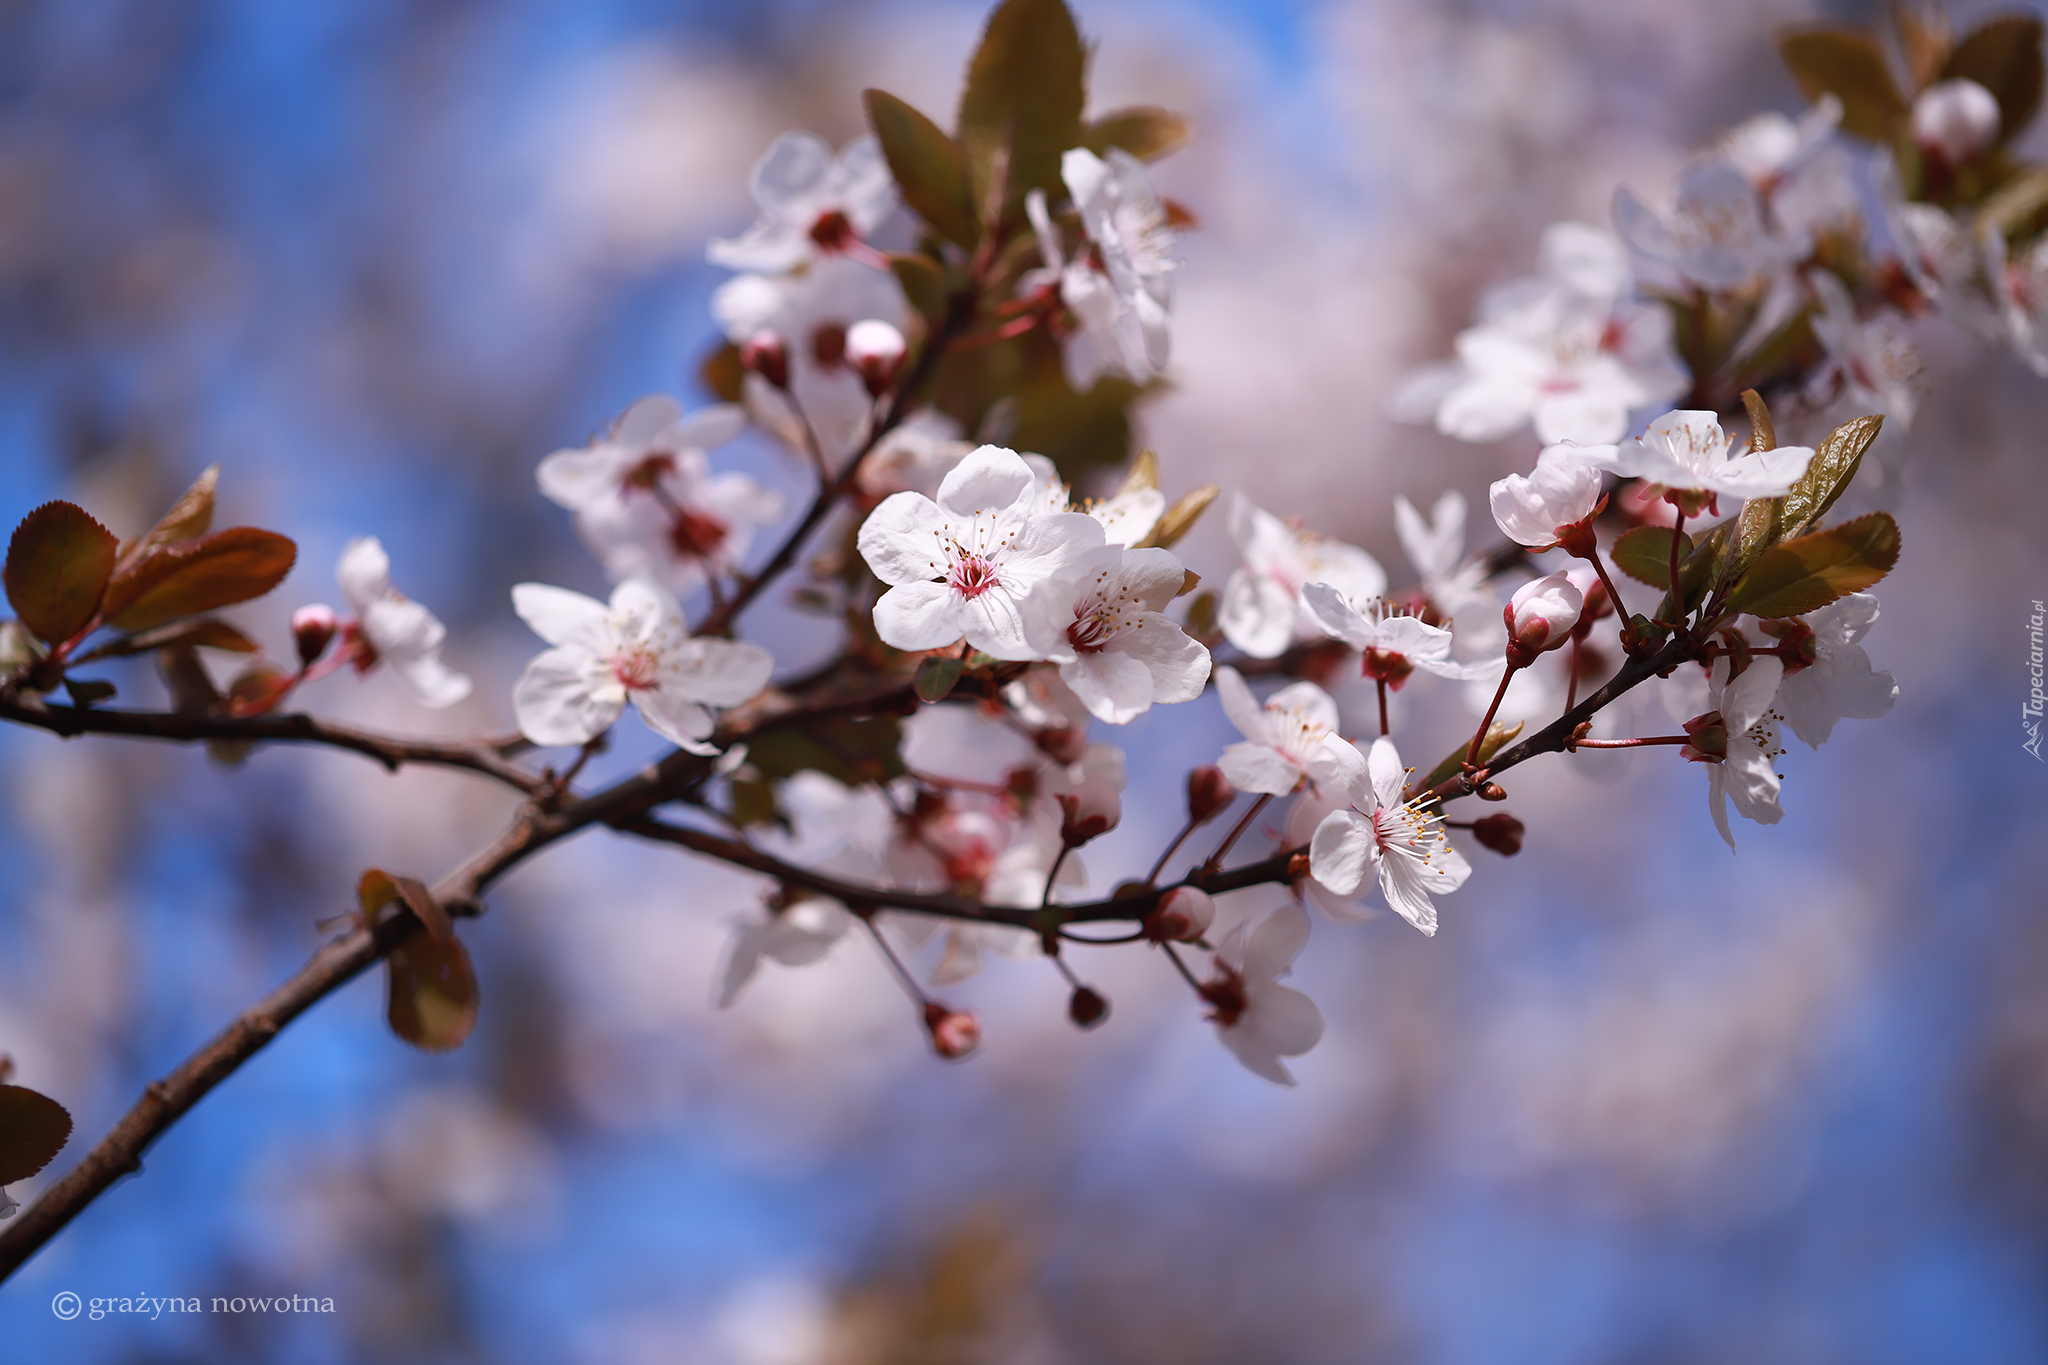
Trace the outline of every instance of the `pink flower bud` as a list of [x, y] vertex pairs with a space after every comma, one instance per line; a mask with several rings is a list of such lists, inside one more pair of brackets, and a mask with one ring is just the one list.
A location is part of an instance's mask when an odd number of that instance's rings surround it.
[[1913, 137], [1925, 149], [1940, 156], [1951, 166], [1964, 164], [1992, 147], [2001, 129], [2001, 112], [1996, 97], [1982, 85], [1967, 79], [1950, 79], [1932, 85], [1914, 101], [1911, 118]]
[[1105, 833], [1116, 824], [1116, 820], [1080, 796], [1063, 794], [1056, 798], [1063, 813], [1062, 838], [1067, 847], [1078, 847]]
[[1174, 888], [1165, 895], [1144, 923], [1144, 934], [1155, 941], [1176, 941], [1191, 942], [1201, 939], [1215, 920], [1214, 900], [1206, 893], [1194, 887], [1183, 886]]
[[741, 347], [740, 358], [744, 368], [759, 375], [772, 386], [779, 389], [786, 388], [789, 380], [787, 349], [782, 337], [769, 329], [755, 332]]
[[1058, 763], [1070, 765], [1080, 761], [1087, 748], [1088, 742], [1086, 731], [1079, 727], [1064, 726], [1039, 730], [1032, 736], [1040, 750]]
[[1106, 1021], [1109, 1013], [1109, 1005], [1106, 999], [1092, 988], [1081, 986], [1075, 989], [1070, 997], [1069, 1010], [1070, 1020], [1079, 1028], [1085, 1031], [1093, 1029]]
[[1559, 572], [1529, 582], [1516, 591], [1503, 614], [1509, 634], [1508, 659], [1514, 667], [1526, 667], [1539, 654], [1566, 644], [1583, 608], [1583, 596], [1565, 573]]
[[925, 1022], [936, 1052], [946, 1060], [957, 1060], [974, 1051], [981, 1039], [981, 1029], [977, 1018], [971, 1013], [953, 1010], [937, 1002], [928, 1002], [925, 1007]]
[[323, 604], [312, 604], [298, 609], [291, 616], [290, 625], [301, 666], [309, 667], [323, 655], [339, 628], [339, 620], [334, 610]]
[[845, 358], [861, 377], [870, 394], [878, 397], [891, 389], [901, 368], [907, 347], [902, 333], [894, 326], [884, 321], [870, 319], [857, 322], [846, 332]]
[[1229, 806], [1237, 793], [1218, 766], [1205, 765], [1190, 772], [1187, 785], [1189, 820], [1194, 825], [1199, 826], [1213, 819]]

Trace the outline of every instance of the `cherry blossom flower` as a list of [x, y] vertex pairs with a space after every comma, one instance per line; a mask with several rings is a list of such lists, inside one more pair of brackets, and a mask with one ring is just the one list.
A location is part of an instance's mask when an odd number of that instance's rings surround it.
[[[1127, 784], [1127, 763], [1123, 750], [1110, 743], [1089, 744], [1073, 763], [1049, 762], [1040, 773], [1040, 792], [1053, 801], [1062, 812], [1064, 825], [1099, 823], [1097, 833], [1105, 832], [1121, 822], [1121, 794]], [[1041, 876], [1028, 898], [1006, 903], [1035, 905], [1044, 883]]]
[[1906, 200], [1898, 193], [1896, 173], [1888, 173], [1883, 186], [1891, 230], [1898, 244], [1900, 262], [1916, 288], [1947, 317], [1977, 335], [1989, 338], [2002, 337], [2004, 324], [1988, 298], [1986, 243], [1955, 216], [1936, 205]]
[[1725, 133], [1713, 146], [1715, 157], [1740, 171], [1761, 196], [1769, 198], [1785, 181], [1813, 159], [1830, 140], [1840, 124], [1843, 108], [1837, 96], [1825, 93], [1796, 121], [1779, 111], [1768, 111], [1752, 116]]
[[1193, 942], [1201, 939], [1214, 922], [1215, 910], [1213, 898], [1198, 888], [1191, 886], [1177, 886], [1163, 895], [1146, 922], [1146, 933], [1157, 940]]
[[1732, 439], [1724, 433], [1714, 412], [1675, 409], [1652, 422], [1642, 436], [1623, 443], [1613, 456], [1596, 459], [1595, 464], [1621, 475], [1646, 480], [1692, 516], [1704, 507], [1718, 516], [1718, 497], [1724, 494], [1742, 499], [1782, 496], [1805, 471], [1815, 453], [1809, 447], [1779, 446], [1769, 451], [1732, 453]]
[[1125, 724], [1157, 703], [1185, 702], [1201, 695], [1210, 673], [1210, 654], [1162, 611], [1182, 589], [1186, 573], [1176, 557], [1164, 549], [1128, 550], [1112, 544], [1074, 563], [1065, 573], [1039, 582], [1022, 604], [1024, 634], [1036, 656], [1058, 663], [1060, 677], [1094, 716], [1113, 724]]
[[1171, 307], [1174, 233], [1142, 162], [1121, 149], [1111, 148], [1106, 160], [1077, 147], [1062, 156], [1062, 175], [1091, 247], [1072, 262], [1066, 259], [1042, 191], [1032, 191], [1025, 203], [1045, 266], [1020, 282], [1027, 291], [1057, 282], [1061, 301], [1080, 322], [1080, 333], [1065, 351], [1069, 384], [1085, 392], [1106, 367], [1142, 383], [1166, 366], [1170, 347], [1168, 314]]
[[868, 515], [856, 543], [870, 567], [889, 588], [873, 608], [880, 639], [899, 650], [941, 649], [964, 636], [972, 647], [1004, 660], [1040, 658], [1025, 633], [1021, 604], [1039, 582], [1060, 575], [1104, 542], [1101, 524], [1082, 514], [1040, 512], [1041, 498], [1031, 468], [1013, 451], [987, 445], [971, 453], [941, 483], [936, 500], [911, 491], [893, 494]]
[[1489, 504], [1500, 529], [1516, 542], [1536, 551], [1552, 549], [1581, 529], [1590, 535], [1588, 523], [1601, 504], [1603, 479], [1595, 461], [1612, 458], [1617, 452], [1614, 446], [1582, 447], [1568, 442], [1544, 447], [1531, 476], [1512, 474], [1490, 485]]
[[1486, 666], [1455, 663], [1450, 657], [1453, 639], [1451, 630], [1429, 624], [1380, 598], [1367, 604], [1362, 611], [1329, 584], [1313, 583], [1303, 588], [1302, 599], [1309, 612], [1329, 635], [1362, 652], [1364, 674], [1398, 691], [1416, 669], [1445, 678], [1468, 679], [1486, 672]]
[[1312, 582], [1325, 582], [1353, 601], [1370, 601], [1386, 592], [1386, 572], [1371, 555], [1351, 545], [1323, 538], [1265, 512], [1240, 494], [1233, 495], [1228, 518], [1229, 530], [1246, 562], [1226, 582], [1218, 621], [1228, 642], [1254, 658], [1275, 658], [1297, 640], [1319, 637], [1321, 629], [1300, 600], [1301, 588]]
[[1911, 112], [1911, 128], [1915, 142], [1953, 168], [1969, 162], [1997, 143], [2002, 120], [1998, 98], [1980, 83], [1958, 77], [1933, 83], [1915, 99]]
[[641, 399], [629, 408], [609, 435], [587, 447], [558, 450], [540, 463], [536, 476], [542, 494], [573, 512], [579, 535], [615, 581], [635, 576], [656, 577], [679, 595], [700, 586], [712, 575], [733, 572], [742, 561], [755, 528], [781, 515], [782, 498], [742, 473], [711, 474], [705, 452], [738, 436], [746, 424], [742, 408], [718, 404], [686, 415], [672, 397], [657, 394]]
[[1796, 736], [1816, 749], [1829, 737], [1836, 722], [1842, 718], [1873, 719], [1889, 714], [1896, 701], [1899, 687], [1890, 672], [1875, 672], [1860, 642], [1879, 615], [1878, 599], [1871, 593], [1853, 593], [1791, 622], [1761, 622], [1761, 634], [1798, 653], [1800, 661], [1787, 663], [1776, 703]]
[[878, 501], [894, 492], [911, 491], [934, 497], [941, 481], [975, 446], [959, 437], [959, 423], [933, 408], [920, 409], [883, 436], [862, 463], [855, 483], [862, 496]]
[[1454, 489], [1445, 491], [1434, 505], [1427, 521], [1403, 495], [1394, 500], [1396, 529], [1407, 557], [1418, 573], [1427, 604], [1453, 632], [1455, 649], [1469, 657], [1496, 656], [1504, 639], [1500, 623], [1498, 596], [1482, 560], [1464, 558], [1467, 507], [1463, 495]]
[[794, 270], [826, 254], [842, 251], [879, 227], [896, 203], [896, 191], [878, 142], [869, 135], [852, 140], [835, 156], [827, 142], [808, 132], [788, 132], [778, 138], [752, 170], [751, 191], [763, 214], [740, 238], [713, 240], [706, 253], [710, 263], [730, 269], [774, 274]]
[[1684, 757], [1708, 765], [1710, 809], [1717, 829], [1733, 851], [1735, 846], [1727, 815], [1727, 804], [1731, 799], [1739, 815], [1761, 824], [1776, 824], [1784, 814], [1778, 798], [1780, 779], [1773, 764], [1783, 752], [1775, 727], [1783, 718], [1772, 706], [1784, 674], [1782, 662], [1774, 656], [1755, 656], [1745, 670], [1730, 680], [1731, 660], [1725, 655], [1715, 659], [1708, 679], [1707, 712], [1685, 723], [1692, 741], [1681, 750]]
[[1994, 228], [1986, 230], [1987, 266], [1996, 285], [2007, 338], [2019, 355], [2036, 373], [2048, 378], [2048, 236], [2040, 237], [2016, 257], [2011, 257], [2004, 235]]
[[1224, 1044], [1249, 1070], [1273, 1082], [1291, 1087], [1296, 1081], [1280, 1059], [1307, 1053], [1321, 1040], [1325, 1022], [1311, 998], [1279, 983], [1308, 939], [1307, 915], [1298, 906], [1284, 905], [1256, 923], [1240, 925], [1226, 937], [1214, 957], [1217, 975], [1200, 988]]
[[1318, 825], [1310, 842], [1311, 876], [1338, 897], [1353, 895], [1371, 872], [1390, 906], [1426, 936], [1435, 934], [1438, 920], [1433, 898], [1458, 889], [1470, 875], [1470, 865], [1444, 833], [1440, 808], [1418, 801], [1403, 803], [1402, 792], [1407, 775], [1393, 742], [1383, 737], [1374, 741], [1368, 757], [1338, 737], [1325, 739], [1335, 785], [1349, 801], [1349, 808], [1332, 812]]
[[748, 408], [795, 449], [805, 448], [803, 426], [807, 422], [830, 458], [844, 458], [866, 434], [874, 404], [863, 380], [847, 359], [846, 338], [856, 323], [873, 318], [901, 329], [910, 326], [910, 309], [893, 274], [845, 255], [830, 255], [791, 275], [744, 274], [727, 281], [712, 293], [711, 310], [730, 341], [742, 345], [766, 332], [785, 341], [788, 375], [787, 394], [755, 373], [745, 376]]
[[1083, 511], [1103, 525], [1106, 543], [1113, 546], [1134, 545], [1148, 537], [1155, 528], [1166, 507], [1164, 494], [1156, 487], [1136, 487], [1123, 489], [1108, 499], [1085, 499], [1078, 503], [1073, 502], [1070, 487], [1060, 476], [1055, 464], [1043, 455], [1027, 453], [1023, 457], [1033, 471], [1044, 499], [1044, 510], [1050, 512]]
[[1296, 682], [1278, 690], [1261, 706], [1238, 671], [1225, 665], [1214, 670], [1216, 688], [1226, 715], [1246, 738], [1226, 748], [1217, 765], [1239, 790], [1280, 795], [1291, 793], [1306, 781], [1324, 781], [1331, 771], [1322, 740], [1336, 731], [1339, 721], [1336, 703], [1324, 690], [1310, 682]]
[[1807, 276], [1822, 304], [1820, 311], [1812, 315], [1812, 328], [1827, 353], [1827, 363], [1815, 371], [1809, 387], [1820, 393], [1836, 388], [1860, 411], [1876, 411], [1909, 427], [1918, 404], [1917, 383], [1923, 368], [1906, 334], [1905, 319], [1889, 309], [1862, 318], [1842, 281], [1830, 271], [1816, 269]]
[[852, 919], [843, 906], [828, 898], [807, 895], [780, 908], [762, 906], [734, 923], [735, 935], [730, 945], [716, 997], [717, 1008], [726, 1008], [733, 1004], [757, 971], [763, 958], [793, 967], [809, 965], [822, 959], [851, 927]]
[[448, 707], [468, 696], [473, 688], [470, 678], [447, 667], [439, 657], [446, 634], [445, 626], [424, 606], [403, 596], [391, 583], [388, 556], [377, 538], [363, 537], [349, 541], [337, 565], [337, 581], [353, 617], [341, 625], [356, 668], [364, 672], [384, 661], [432, 708]]
[[521, 733], [538, 745], [580, 745], [607, 731], [631, 700], [650, 729], [689, 751], [708, 755], [717, 751], [705, 741], [714, 729], [709, 706], [733, 706], [750, 699], [766, 685], [773, 668], [773, 656], [755, 644], [689, 636], [681, 609], [665, 589], [648, 579], [628, 579], [614, 590], [608, 604], [568, 590], [533, 582], [513, 587], [514, 610], [552, 647], [531, 661], [515, 685], [512, 699]]
[[1629, 299], [1632, 284], [1625, 255], [1613, 237], [1581, 224], [1561, 223], [1545, 231], [1541, 274], [1494, 290], [1481, 304], [1479, 323], [1456, 338], [1456, 361], [1420, 370], [1404, 382], [1394, 401], [1396, 415], [1407, 421], [1433, 421], [1441, 432], [1465, 441], [1493, 442], [1532, 422], [1541, 441], [1610, 442], [1626, 433], [1630, 411], [1667, 403], [1684, 391], [1687, 380], [1673, 348], [1671, 314], [1663, 304]]
[[1726, 291], [1775, 274], [1806, 255], [1809, 243], [1801, 237], [1782, 236], [1770, 226], [1757, 187], [1744, 171], [1724, 160], [1709, 160], [1693, 167], [1681, 181], [1674, 209], [1668, 217], [1655, 213], [1625, 188], [1616, 192], [1613, 217], [1619, 234], [1638, 255], [1676, 276], [1679, 283]]

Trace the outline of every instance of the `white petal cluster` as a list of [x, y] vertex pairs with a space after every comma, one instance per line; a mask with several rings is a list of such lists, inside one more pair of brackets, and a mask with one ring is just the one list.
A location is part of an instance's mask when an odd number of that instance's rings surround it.
[[1675, 410], [1651, 422], [1643, 435], [1621, 444], [1613, 455], [1596, 458], [1595, 465], [1626, 477], [1640, 478], [1659, 489], [1696, 495], [1698, 505], [1712, 507], [1720, 494], [1743, 499], [1782, 496], [1803, 473], [1815, 453], [1808, 447], [1780, 446], [1768, 451], [1734, 450], [1733, 441], [1722, 429], [1715, 412]]
[[1253, 658], [1274, 658], [1298, 640], [1319, 638], [1322, 630], [1301, 600], [1301, 590], [1311, 582], [1327, 583], [1352, 602], [1369, 601], [1385, 594], [1388, 577], [1378, 561], [1361, 549], [1324, 538], [1276, 518], [1240, 494], [1232, 494], [1227, 525], [1245, 563], [1226, 581], [1218, 621], [1227, 641]]
[[1261, 705], [1237, 670], [1224, 665], [1215, 670], [1216, 689], [1226, 715], [1246, 738], [1227, 747], [1217, 763], [1231, 783], [1240, 790], [1285, 796], [1307, 782], [1326, 781], [1334, 773], [1322, 741], [1337, 730], [1339, 719], [1335, 701], [1313, 682], [1296, 682], [1278, 690]]
[[1315, 583], [1304, 587], [1301, 600], [1325, 632], [1364, 654], [1366, 672], [1398, 690], [1415, 668], [1445, 678], [1468, 679], [1485, 673], [1486, 665], [1462, 664], [1451, 659], [1452, 631], [1430, 624], [1379, 599], [1365, 604], [1362, 611], [1329, 584]]
[[1291, 1086], [1296, 1083], [1281, 1059], [1309, 1052], [1321, 1039], [1325, 1026], [1319, 1010], [1308, 996], [1279, 982], [1307, 942], [1308, 918], [1298, 906], [1288, 905], [1277, 909], [1255, 924], [1240, 925], [1225, 938], [1214, 957], [1220, 978], [1204, 990], [1213, 1003], [1221, 1041], [1251, 1071], [1275, 1083]]
[[1406, 556], [1417, 571], [1426, 600], [1453, 630], [1455, 649], [1469, 658], [1497, 657], [1503, 640], [1498, 595], [1482, 559], [1464, 557], [1467, 505], [1461, 493], [1452, 488], [1439, 496], [1427, 521], [1403, 495], [1394, 500], [1396, 528]]
[[971, 646], [1001, 660], [1027, 660], [1041, 657], [1026, 633], [1022, 610], [1025, 599], [1040, 582], [1076, 571], [1080, 560], [1105, 545], [1101, 524], [1084, 514], [1044, 511], [1044, 499], [1031, 468], [1014, 451], [985, 445], [969, 455], [941, 481], [936, 500], [908, 490], [887, 497], [862, 524], [856, 544], [869, 566], [889, 588], [873, 608], [876, 629], [883, 642], [905, 651], [943, 648], [965, 637]]
[[1333, 736], [1324, 741], [1334, 785], [1349, 802], [1349, 808], [1332, 812], [1318, 826], [1310, 842], [1311, 876], [1340, 898], [1353, 895], [1372, 874], [1391, 908], [1427, 936], [1435, 933], [1438, 920], [1433, 898], [1456, 890], [1470, 876], [1470, 865], [1444, 834], [1440, 812], [1419, 802], [1403, 803], [1402, 792], [1407, 775], [1393, 742], [1383, 737], [1375, 740], [1367, 757], [1348, 742]]
[[1105, 369], [1142, 383], [1164, 368], [1169, 356], [1175, 233], [1143, 163], [1122, 149], [1112, 148], [1105, 159], [1082, 147], [1062, 154], [1062, 177], [1086, 234], [1087, 248], [1068, 260], [1041, 191], [1032, 191], [1025, 202], [1045, 267], [1022, 282], [1027, 290], [1056, 280], [1061, 301], [1081, 326], [1064, 351], [1068, 381], [1078, 391], [1087, 391]]
[[559, 450], [544, 459], [535, 473], [541, 493], [573, 513], [578, 534], [615, 582], [635, 575], [656, 578], [680, 596], [700, 586], [712, 575], [733, 572], [740, 566], [756, 529], [782, 515], [782, 498], [741, 472], [711, 473], [706, 452], [739, 436], [746, 424], [745, 411], [734, 405], [714, 405], [688, 414], [668, 395], [652, 395], [633, 403], [608, 435], [586, 447]]
[[1597, 461], [1614, 457], [1614, 446], [1580, 446], [1570, 442], [1545, 446], [1531, 475], [1511, 474], [1491, 485], [1488, 501], [1498, 527], [1518, 544], [1539, 551], [1554, 547], [1566, 530], [1592, 516], [1599, 502], [1603, 483]]
[[1810, 665], [1788, 667], [1778, 695], [1778, 706], [1795, 735], [1815, 749], [1828, 739], [1836, 722], [1843, 718], [1876, 719], [1889, 713], [1897, 700], [1898, 686], [1891, 673], [1875, 671], [1860, 642], [1879, 616], [1878, 598], [1871, 593], [1853, 593], [1799, 619], [1811, 633], [1815, 659]]
[[1076, 561], [1070, 570], [1040, 582], [1025, 599], [1021, 615], [1026, 639], [1037, 656], [1059, 664], [1059, 677], [1095, 717], [1120, 725], [1149, 710], [1154, 703], [1188, 702], [1201, 694], [1210, 674], [1210, 654], [1162, 611], [1181, 590], [1186, 574], [1178, 559], [1165, 549], [1132, 550], [1111, 544]]
[[1483, 299], [1477, 325], [1458, 335], [1454, 362], [1421, 370], [1406, 381], [1395, 399], [1395, 414], [1407, 420], [1432, 422], [1445, 434], [1474, 443], [1497, 440], [1531, 424], [1542, 441], [1613, 442], [1626, 433], [1630, 412], [1666, 404], [1684, 391], [1688, 380], [1673, 348], [1671, 313], [1663, 304], [1635, 299], [1626, 257], [1612, 236], [1578, 223], [1558, 223], [1545, 230], [1540, 275], [1504, 286]]
[[429, 609], [398, 592], [391, 582], [389, 559], [378, 538], [364, 537], [349, 541], [337, 565], [337, 581], [352, 614], [358, 669], [365, 669], [382, 660], [407, 682], [427, 707], [450, 707], [469, 695], [473, 685], [467, 676], [449, 668], [439, 657], [446, 634], [445, 626]]
[[777, 139], [751, 171], [751, 192], [763, 213], [740, 238], [713, 240], [706, 253], [711, 263], [728, 269], [772, 273], [789, 272], [871, 234], [893, 210], [897, 194], [878, 141], [870, 135], [854, 139], [835, 155], [825, 140], [806, 132], [787, 132]]
[[680, 607], [664, 588], [648, 579], [630, 579], [616, 587], [608, 604], [568, 590], [533, 582], [513, 588], [514, 610], [552, 647], [531, 661], [513, 688], [514, 711], [522, 734], [538, 745], [582, 745], [607, 731], [630, 700], [651, 730], [693, 753], [715, 753], [706, 742], [715, 724], [708, 708], [738, 705], [764, 688], [773, 670], [773, 656], [755, 644], [690, 636]]
[[1774, 764], [1783, 751], [1774, 726], [1784, 718], [1771, 707], [1783, 677], [1783, 663], [1775, 657], [1758, 657], [1731, 679], [1731, 662], [1726, 655], [1714, 660], [1709, 676], [1708, 707], [1719, 714], [1725, 734], [1725, 756], [1718, 762], [1708, 761], [1710, 809], [1717, 829], [1732, 850], [1735, 846], [1726, 808], [1731, 800], [1740, 815], [1761, 824], [1776, 824], [1784, 815], [1779, 801], [1780, 779]]

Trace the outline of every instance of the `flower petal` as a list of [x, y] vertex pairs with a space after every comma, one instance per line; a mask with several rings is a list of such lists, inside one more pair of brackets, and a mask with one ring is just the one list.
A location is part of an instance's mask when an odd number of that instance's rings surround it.
[[597, 656], [608, 655], [617, 644], [608, 624], [609, 614], [605, 604], [583, 594], [545, 584], [524, 583], [513, 586], [512, 598], [515, 611], [542, 639], [555, 646], [576, 645]]
[[624, 706], [620, 689], [599, 686], [607, 677], [603, 663], [588, 651], [574, 645], [552, 648], [532, 660], [515, 684], [512, 698], [519, 730], [531, 741], [542, 746], [582, 744], [602, 733], [615, 722]]

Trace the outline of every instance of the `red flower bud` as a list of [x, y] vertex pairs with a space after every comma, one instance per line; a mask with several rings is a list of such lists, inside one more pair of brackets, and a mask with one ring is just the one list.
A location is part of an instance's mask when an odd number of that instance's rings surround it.
[[321, 657], [339, 629], [339, 619], [331, 608], [323, 604], [313, 604], [298, 609], [290, 617], [290, 627], [301, 666], [307, 668]]
[[1073, 991], [1069, 1004], [1069, 1018], [1076, 1026], [1084, 1031], [1093, 1029], [1106, 1021], [1109, 1014], [1109, 1005], [1106, 999], [1092, 988], [1080, 986]]
[[741, 347], [740, 358], [744, 368], [759, 375], [774, 388], [783, 389], [787, 387], [789, 378], [787, 350], [783, 337], [773, 331], [761, 330], [750, 337]]
[[1211, 821], [1233, 802], [1237, 793], [1218, 766], [1204, 765], [1190, 771], [1187, 781], [1187, 798], [1190, 823], [1198, 827]]
[[1521, 850], [1525, 828], [1522, 822], [1510, 814], [1502, 813], [1481, 818], [1473, 823], [1470, 831], [1481, 844], [1503, 856], [1513, 856]]
[[878, 398], [892, 389], [900, 372], [907, 348], [903, 335], [896, 327], [884, 321], [867, 319], [855, 323], [846, 333], [845, 358], [861, 377], [870, 395]]

